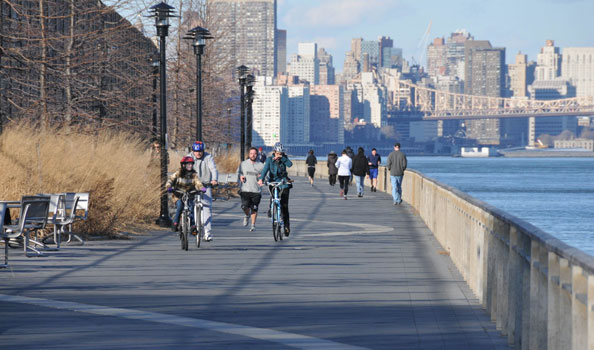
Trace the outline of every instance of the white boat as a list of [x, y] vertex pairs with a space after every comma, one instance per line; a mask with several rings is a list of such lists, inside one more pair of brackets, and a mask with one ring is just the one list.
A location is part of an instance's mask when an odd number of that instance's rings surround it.
[[494, 157], [499, 155], [496, 151], [495, 149], [488, 147], [461, 147], [461, 157], [478, 158]]

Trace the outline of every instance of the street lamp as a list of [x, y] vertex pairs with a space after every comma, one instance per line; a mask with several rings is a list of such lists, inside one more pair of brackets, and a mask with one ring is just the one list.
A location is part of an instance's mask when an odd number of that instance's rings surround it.
[[155, 25], [157, 30], [157, 34], [160, 38], [160, 58], [159, 62], [160, 80], [160, 119], [161, 169], [161, 201], [160, 216], [155, 223], [162, 227], [171, 227], [171, 220], [168, 213], [167, 194], [165, 191], [165, 187], [167, 180], [167, 165], [168, 161], [167, 138], [166, 94], [166, 38], [168, 34], [169, 22], [169, 18], [174, 16], [173, 12], [174, 7], [162, 2], [150, 8], [151, 16], [155, 18]]
[[242, 66], [237, 67], [237, 72], [238, 80], [240, 87], [240, 125], [241, 123], [240, 132], [240, 159], [241, 161], [245, 160], [245, 113], [245, 89], [247, 81], [247, 75], [250, 69], [244, 65], [240, 65]]
[[196, 140], [202, 140], [202, 104], [201, 73], [201, 56], [204, 52], [204, 48], [206, 44], [206, 40], [213, 38], [208, 30], [199, 26], [197, 26], [187, 32], [185, 39], [193, 40], [192, 44], [196, 58], [196, 66], [197, 64], [196, 73]]
[[249, 150], [252, 146], [252, 128], [253, 120], [252, 105], [255, 93], [253, 89], [255, 81], [254, 75], [248, 74], [246, 78], [246, 83], [247, 89], [246, 93], [247, 105], [247, 114], [246, 139], [246, 143], [245, 148]]
[[152, 119], [151, 138], [152, 142], [157, 139], [158, 124], [157, 100], [157, 96], [156, 92], [157, 88], [157, 83], [159, 71], [159, 65], [160, 65], [158, 57], [154, 57], [151, 61], [151, 65], [152, 71], [151, 69], [152, 79], [152, 99], [151, 97], [152, 105]]

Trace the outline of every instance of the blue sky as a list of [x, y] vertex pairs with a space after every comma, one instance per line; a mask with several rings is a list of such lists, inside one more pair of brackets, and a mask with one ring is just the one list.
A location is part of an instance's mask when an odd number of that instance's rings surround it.
[[341, 72], [345, 53], [350, 49], [351, 38], [362, 37], [367, 40], [375, 40], [380, 36], [390, 36], [394, 41], [394, 46], [402, 48], [406, 59], [413, 57], [418, 61], [422, 51], [418, 46], [431, 21], [431, 28], [427, 44], [437, 37], [447, 37], [457, 29], [467, 29], [476, 40], [489, 40], [494, 47], [506, 47], [506, 61], [511, 64], [519, 51], [528, 55], [528, 60], [536, 60], [536, 56], [547, 39], [553, 39], [558, 47], [569, 47], [594, 46], [594, 0], [429, 0], [278, 0], [277, 11], [277, 28], [287, 30], [287, 55], [297, 52], [297, 43], [315, 41], [333, 55], [335, 67]]

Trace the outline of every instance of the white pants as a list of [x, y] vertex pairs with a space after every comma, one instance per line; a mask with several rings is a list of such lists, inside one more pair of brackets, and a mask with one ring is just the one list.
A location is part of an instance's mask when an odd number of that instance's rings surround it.
[[212, 214], [212, 187], [207, 187], [207, 191], [203, 194], [202, 199], [203, 208], [202, 215], [202, 222], [205, 229], [205, 234], [210, 234], [211, 230]]

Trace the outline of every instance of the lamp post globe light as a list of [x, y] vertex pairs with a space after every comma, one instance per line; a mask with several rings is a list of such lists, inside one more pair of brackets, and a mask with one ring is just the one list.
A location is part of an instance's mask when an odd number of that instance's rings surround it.
[[246, 138], [245, 131], [246, 130], [245, 123], [245, 89], [247, 81], [247, 77], [249, 70], [248, 66], [242, 65], [237, 68], [237, 74], [238, 80], [240, 87], [240, 125], [241, 123], [240, 132], [240, 161], [245, 160], [245, 142]]
[[168, 161], [167, 138], [166, 94], [166, 38], [168, 34], [169, 22], [169, 18], [175, 16], [173, 13], [174, 7], [162, 2], [150, 8], [151, 16], [155, 18], [155, 24], [160, 41], [160, 57], [159, 61], [160, 81], [160, 119], [161, 169], [161, 202], [160, 215], [155, 223], [162, 227], [167, 227], [171, 226], [171, 220], [169, 216], [167, 201], [167, 194], [165, 191], [165, 187], [167, 179], [167, 165]]
[[255, 93], [253, 89], [255, 82], [255, 76], [249, 73], [246, 77], [246, 92], [247, 112], [246, 117], [247, 121], [246, 130], [246, 142], [245, 149], [248, 150], [252, 147], [252, 138], [253, 118], [253, 114], [252, 105]]
[[210, 32], [205, 28], [198, 26], [188, 31], [184, 39], [192, 40], [193, 51], [196, 56], [196, 132], [196, 140], [202, 140], [202, 101], [201, 74], [202, 76], [201, 67], [201, 57], [204, 52], [204, 48], [206, 44], [206, 40], [213, 38]]

